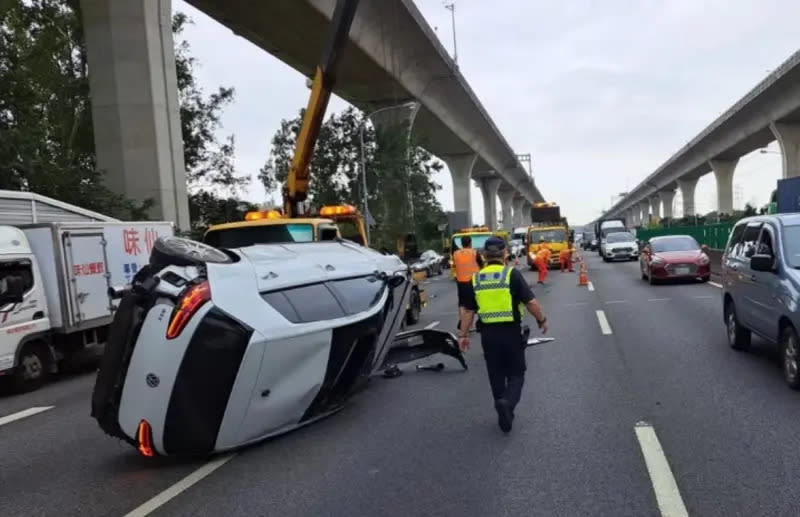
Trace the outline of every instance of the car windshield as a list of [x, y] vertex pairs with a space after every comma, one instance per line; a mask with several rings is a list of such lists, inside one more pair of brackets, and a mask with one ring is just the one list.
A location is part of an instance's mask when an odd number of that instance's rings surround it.
[[651, 247], [653, 252], [657, 253], [662, 252], [685, 251], [696, 251], [700, 249], [700, 246], [694, 238], [690, 236], [682, 236], [680, 237], [673, 237], [665, 239], [658, 239], [651, 241]]
[[294, 224], [277, 224], [253, 226], [247, 226], [214, 230], [207, 232], [204, 239], [205, 243], [218, 248], [236, 248], [262, 244], [294, 242], [310, 242], [314, 240], [314, 229], [312, 224]]
[[[486, 241], [491, 235], [489, 234], [472, 234], [470, 236], [472, 241], [471, 246], [474, 249], [479, 249], [483, 248]], [[452, 239], [452, 250], [454, 251], [462, 248], [461, 243], [461, 236], [457, 236]]]
[[437, 257], [437, 253], [433, 250], [428, 250], [424, 252], [423, 252], [420, 257], [421, 260], [431, 260], [436, 258]]
[[561, 229], [554, 229], [552, 230], [534, 230], [530, 232], [530, 243], [535, 244], [542, 241], [547, 242], [562, 242], [566, 240], [566, 231]]
[[631, 233], [627, 232], [619, 232], [608, 235], [607, 240], [608, 243], [633, 242], [635, 238]]
[[783, 230], [783, 245], [787, 262], [790, 267], [800, 269], [800, 225], [793, 225], [789, 226], [785, 226]]

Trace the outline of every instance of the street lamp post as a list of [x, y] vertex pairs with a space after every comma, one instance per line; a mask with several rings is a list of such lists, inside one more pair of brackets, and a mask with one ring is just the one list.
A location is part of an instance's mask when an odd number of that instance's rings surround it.
[[448, 3], [450, 4], [445, 4], [445, 8], [451, 11], [452, 28], [453, 36], [454, 52], [453, 59], [457, 67], [458, 60], [457, 62], [457, 50], [456, 39], [455, 14], [455, 2]]

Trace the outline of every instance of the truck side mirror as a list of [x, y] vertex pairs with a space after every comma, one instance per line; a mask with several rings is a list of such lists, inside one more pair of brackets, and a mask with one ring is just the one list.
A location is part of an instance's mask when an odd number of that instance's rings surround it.
[[0, 305], [13, 304], [22, 303], [24, 296], [24, 289], [22, 279], [15, 276], [11, 276], [6, 279], [7, 288], [5, 292], [0, 295]]

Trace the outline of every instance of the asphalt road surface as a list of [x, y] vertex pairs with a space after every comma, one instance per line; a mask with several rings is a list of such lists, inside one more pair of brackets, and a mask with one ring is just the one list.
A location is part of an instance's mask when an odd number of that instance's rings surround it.
[[[577, 287], [577, 274], [550, 273], [548, 285], [535, 288], [556, 340], [527, 350], [528, 376], [512, 433], [505, 435], [498, 429], [477, 335], [467, 356], [471, 369], [463, 373], [449, 357], [441, 360], [449, 367], [441, 373], [412, 371], [396, 379], [377, 378], [340, 413], [306, 428], [226, 456], [191, 461], [141, 458], [132, 448], [105, 436], [88, 414], [93, 374], [63, 378], [34, 393], [0, 398], [0, 515], [106, 516], [123, 515], [327, 516], [424, 515], [661, 516], [800, 515], [798, 496], [800, 395], [785, 387], [772, 348], [758, 342], [749, 353], [734, 352], [726, 346], [719, 288], [713, 284], [648, 285], [639, 278], [638, 263], [605, 263], [586, 251], [591, 286]], [[426, 284], [432, 297], [419, 325], [456, 331], [456, 287], [446, 274]]]

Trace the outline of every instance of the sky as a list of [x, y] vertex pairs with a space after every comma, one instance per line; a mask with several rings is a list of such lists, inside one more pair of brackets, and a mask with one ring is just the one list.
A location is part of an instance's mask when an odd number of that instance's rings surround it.
[[[572, 0], [566, 3], [522, 0], [455, 0], [455, 24], [459, 69], [516, 153], [531, 153], [536, 184], [547, 200], [557, 202], [572, 224], [592, 221], [615, 200], [614, 196], [638, 184], [798, 49], [800, 2], [791, 0]], [[172, 9], [188, 13], [194, 23], [184, 33], [199, 64], [197, 75], [201, 86], [209, 92], [222, 85], [235, 87], [236, 103], [226, 109], [220, 134], [236, 136], [236, 166], [240, 174], [254, 176], [245, 198], [255, 202], [271, 201], [255, 176], [269, 154], [269, 142], [283, 118], [291, 118], [306, 104], [309, 92], [302, 75], [182, 1], [174, 0]], [[748, 203], [764, 205], [782, 172], [778, 144], [773, 142], [764, 153], [757, 151], [741, 159], [734, 174], [734, 209]], [[443, 0], [416, 0], [416, 5], [452, 56], [453, 34], [451, 15]], [[709, 173], [698, 182], [695, 201], [698, 214], [717, 209], [715, 178]], [[442, 187], [437, 195], [445, 210], [453, 210], [452, 183], [446, 168], [433, 179]], [[473, 222], [483, 223], [483, 204], [479, 190], [472, 184]], [[335, 96], [329, 105], [329, 113], [343, 110], [348, 104]], [[675, 200], [676, 215], [682, 215], [680, 193]]]

